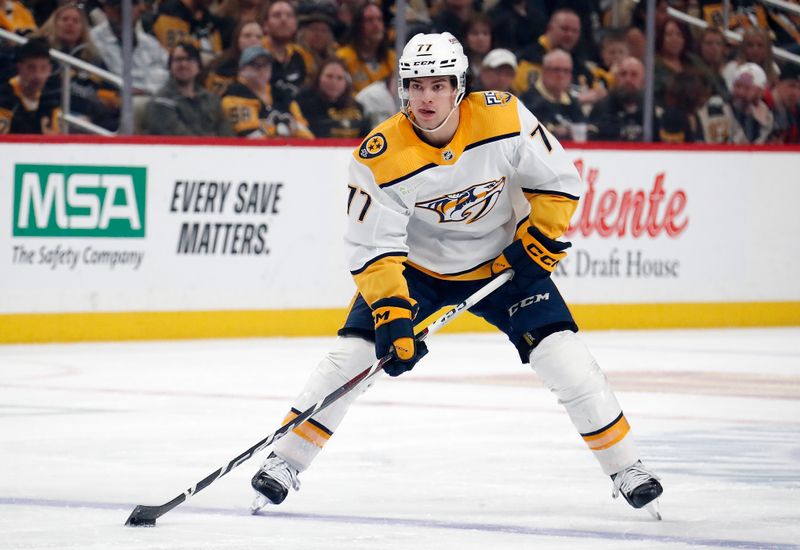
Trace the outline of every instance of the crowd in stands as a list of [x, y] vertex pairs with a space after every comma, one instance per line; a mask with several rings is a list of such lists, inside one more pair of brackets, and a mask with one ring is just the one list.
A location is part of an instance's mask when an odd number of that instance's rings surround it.
[[[132, 17], [134, 22], [132, 72], [136, 133], [158, 135], [323, 138], [359, 138], [397, 109], [394, 0], [133, 0]], [[471, 91], [490, 90], [514, 93], [561, 141], [641, 141], [644, 136], [644, 0], [407, 0], [406, 33], [449, 31], [461, 41], [469, 60], [468, 85]], [[661, 0], [657, 2], [654, 83], [653, 140], [669, 143], [800, 144], [800, 66], [776, 62], [772, 46], [800, 54], [800, 16], [755, 1], [733, 1], [726, 18], [721, 0]], [[79, 68], [66, 68], [48, 55], [51, 48], [116, 74], [122, 74], [122, 7], [119, 0], [87, 0], [83, 3], [59, 0], [0, 0], [0, 27], [28, 38], [24, 46], [0, 39], [0, 133], [56, 134], [64, 131], [60, 116], [64, 70], [70, 70], [70, 113], [112, 132], [118, 129], [120, 117], [120, 91], [115, 85]], [[668, 13], [669, 6], [708, 22], [706, 29], [691, 28]], [[729, 42], [723, 30], [738, 32], [741, 43]]]

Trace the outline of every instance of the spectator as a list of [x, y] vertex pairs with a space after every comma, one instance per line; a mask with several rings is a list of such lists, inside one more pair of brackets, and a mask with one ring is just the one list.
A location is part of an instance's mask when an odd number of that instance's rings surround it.
[[644, 136], [643, 124], [644, 112], [643, 103], [644, 73], [644, 67], [641, 61], [635, 57], [631, 56], [626, 58], [620, 63], [614, 76], [615, 84], [607, 96], [595, 105], [589, 117], [588, 133], [590, 140], [599, 141], [628, 141], [633, 142], [642, 141]]
[[600, 64], [588, 64], [592, 72], [594, 81], [603, 85], [608, 91], [613, 85], [613, 75], [614, 69], [622, 60], [630, 55], [626, 36], [623, 31], [611, 29], [608, 29], [601, 40], [600, 53]]
[[772, 133], [774, 121], [772, 113], [762, 97], [767, 84], [767, 76], [761, 67], [754, 63], [745, 63], [737, 68], [733, 78], [732, 99], [731, 103], [736, 124], [733, 131], [732, 142], [739, 144], [762, 144], [766, 142]]
[[[300, 51], [305, 63], [306, 69], [307, 81], [311, 80], [313, 75], [317, 75], [322, 64], [329, 59], [335, 57], [334, 27], [335, 23], [334, 19], [335, 13], [327, 13], [328, 10], [324, 10], [315, 6], [312, 10], [301, 15], [298, 19], [299, 26], [298, 37], [298, 44], [302, 47]], [[329, 6], [333, 9], [331, 3], [324, 6]]]
[[667, 18], [656, 30], [656, 41], [655, 45], [656, 53], [654, 76], [654, 98], [657, 105], [664, 105], [666, 91], [673, 78], [684, 71], [694, 68], [697, 64], [696, 57], [691, 53], [692, 43], [692, 38], [687, 26], [673, 18]]
[[365, 137], [371, 127], [359, 103], [353, 97], [351, 80], [343, 61], [337, 58], [332, 58], [323, 63], [312, 86], [303, 89], [297, 97], [297, 102], [304, 119], [308, 121], [309, 128], [316, 138], [352, 138]]
[[471, 88], [470, 83], [477, 81], [484, 57], [492, 48], [492, 39], [491, 20], [485, 14], [477, 13], [472, 15], [466, 25], [464, 48], [464, 52], [469, 61], [469, 67], [467, 73], [468, 88]]
[[517, 68], [517, 60], [513, 53], [506, 49], [499, 48], [492, 50], [484, 57], [477, 88], [479, 90], [489, 90], [509, 92], [515, 77]]
[[742, 37], [742, 41], [738, 48], [734, 59], [727, 63], [723, 70], [723, 74], [730, 90], [732, 90], [734, 77], [738, 67], [748, 62], [759, 65], [767, 77], [767, 86], [773, 86], [777, 83], [780, 70], [774, 60], [771, 39], [764, 29], [753, 27], [745, 30]]
[[365, 115], [369, 120], [372, 128], [397, 113], [400, 109], [400, 104], [398, 93], [397, 71], [393, 71], [392, 76], [385, 80], [374, 82], [356, 94], [355, 99], [362, 106]]
[[727, 100], [730, 96], [729, 89], [725, 80], [722, 74], [727, 55], [727, 44], [723, 32], [717, 28], [709, 27], [704, 29], [700, 34], [699, 49], [699, 66], [706, 74], [710, 83], [712, 95], [718, 95]]
[[519, 66], [513, 88], [520, 95], [526, 92], [541, 70], [541, 65], [544, 54], [556, 48], [564, 50], [573, 56], [573, 82], [582, 89], [589, 89], [593, 83], [593, 76], [582, 59], [575, 56], [575, 49], [581, 37], [581, 21], [577, 13], [569, 8], [560, 8], [553, 13], [548, 23], [546, 33], [540, 36], [537, 41], [518, 53]]
[[37, 26], [33, 15], [22, 3], [17, 0], [0, 0], [2, 8], [0, 11], [0, 28], [22, 35], [26, 35], [36, 30]]
[[390, 77], [397, 65], [396, 55], [387, 38], [382, 12], [378, 5], [372, 2], [367, 2], [355, 12], [352, 24], [350, 38], [347, 44], [336, 51], [337, 56], [344, 60], [353, 81], [354, 92], [358, 92], [373, 82]]
[[263, 38], [263, 31], [260, 23], [250, 20], [239, 22], [234, 32], [232, 44], [218, 57], [209, 64], [203, 74], [202, 81], [207, 89], [218, 96], [223, 96], [227, 88], [237, 78], [239, 61], [242, 52], [248, 47], [262, 44]]
[[231, 34], [236, 21], [213, 15], [209, 10], [210, 0], [162, 0], [158, 5], [152, 31], [166, 51], [171, 51], [178, 43], [192, 42], [198, 47], [204, 61], [209, 61], [221, 53], [230, 43]]
[[800, 68], [796, 65], [787, 65], [781, 72], [779, 82], [772, 91], [770, 104], [774, 117], [773, 141], [777, 143], [790, 144], [800, 144]]
[[577, 100], [573, 99], [569, 92], [572, 84], [572, 59], [570, 54], [560, 49], [549, 51], [544, 57], [541, 76], [521, 98], [523, 103], [553, 135], [561, 141], [586, 141], [587, 128], [586, 123], [586, 118]]
[[[65, 66], [53, 60], [52, 86], [57, 89], [61, 88], [62, 70], [70, 70], [70, 114], [81, 115], [93, 123], [110, 130], [116, 129], [119, 121], [119, 95], [117, 87], [96, 77], [85, 70]], [[34, 34], [47, 40], [50, 48], [78, 58], [88, 63], [99, 66], [103, 65], [100, 55], [90, 38], [88, 21], [82, 9], [75, 4], [61, 4]]]
[[204, 136], [233, 136], [232, 130], [222, 111], [219, 98], [201, 86], [198, 78], [200, 73], [201, 55], [198, 49], [191, 43], [177, 45], [170, 54], [169, 63], [170, 78], [164, 86], [148, 104], [145, 119], [145, 133], [153, 135]]
[[295, 42], [298, 25], [296, 13], [292, 4], [286, 0], [278, 0], [269, 5], [266, 19], [263, 24], [264, 34], [264, 45], [272, 55], [272, 73], [271, 82], [276, 101], [288, 103], [294, 99], [307, 78], [306, 65], [299, 45]]
[[472, 4], [472, 0], [442, 0], [442, 7], [438, 13], [433, 17], [433, 24], [434, 32], [449, 32], [458, 39], [461, 44], [465, 43], [464, 36], [464, 29], [469, 19], [474, 13]]
[[519, 52], [535, 42], [537, 37], [545, 33], [547, 26], [547, 16], [549, 12], [547, 0], [501, 0], [487, 13], [493, 23], [492, 32], [494, 39], [494, 46], [508, 49], [514, 52]]
[[238, 80], [229, 86], [222, 100], [222, 108], [236, 135], [249, 138], [286, 137], [313, 138], [313, 134], [308, 130], [307, 123], [303, 118], [295, 101], [286, 102], [273, 97], [270, 81], [271, 77], [272, 59], [271, 53], [261, 46], [251, 46], [242, 53], [239, 64]]
[[45, 88], [52, 71], [52, 67], [49, 56], [49, 47], [43, 38], [32, 38], [26, 44], [16, 47], [16, 59], [17, 75], [0, 85], [0, 134], [58, 134], [60, 110], [59, 105], [60, 97], [57, 89]]
[[689, 69], [677, 75], [670, 83], [665, 94], [665, 104], [659, 120], [659, 141], [667, 143], [691, 143], [704, 141], [702, 124], [697, 113], [701, 106], [705, 104], [710, 97], [710, 86], [703, 72], [696, 69]]
[[731, 143], [735, 125], [737, 126], [731, 106], [721, 95], [713, 95], [698, 109], [697, 114], [703, 136], [704, 142], [712, 144], [722, 144]]
[[[169, 76], [167, 69], [168, 55], [156, 38], [138, 29], [135, 25], [146, 5], [143, 1], [134, 0], [131, 17], [134, 28], [134, 44], [132, 58], [132, 76], [134, 93], [139, 95], [146, 94], [151, 95], [157, 92], [165, 83]], [[97, 48], [105, 65], [109, 71], [118, 75], [122, 75], [121, 32], [121, 11], [120, 0], [103, 0], [103, 10], [108, 20], [90, 30], [91, 39]]]

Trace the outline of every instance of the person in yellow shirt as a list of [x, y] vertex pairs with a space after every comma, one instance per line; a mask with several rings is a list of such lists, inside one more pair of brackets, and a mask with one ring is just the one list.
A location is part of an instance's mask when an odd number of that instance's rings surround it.
[[397, 62], [396, 54], [389, 43], [382, 11], [376, 3], [368, 2], [361, 7], [355, 14], [351, 29], [351, 36], [349, 42], [336, 51], [336, 55], [344, 61], [352, 78], [354, 91], [356, 93], [375, 81], [383, 80], [390, 77], [396, 66]]

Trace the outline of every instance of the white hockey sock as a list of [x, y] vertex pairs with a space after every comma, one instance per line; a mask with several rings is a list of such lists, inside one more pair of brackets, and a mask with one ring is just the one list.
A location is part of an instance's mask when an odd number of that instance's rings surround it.
[[568, 413], [574, 425], [599, 462], [604, 472], [609, 475], [616, 473], [639, 460], [639, 452], [629, 432], [630, 427], [604, 374], [584, 343], [572, 331], [561, 331], [547, 337], [530, 353], [530, 364], [545, 384], [557, 397]]
[[[295, 400], [291, 412], [283, 419], [286, 423], [345, 383], [366, 368], [376, 360], [374, 344], [359, 337], [338, 337], [334, 348], [323, 358], [309, 377], [302, 391]], [[308, 467], [341, 422], [353, 401], [370, 386], [371, 381], [342, 397], [327, 408], [293, 430], [274, 445], [274, 453], [300, 471], [304, 470]]]

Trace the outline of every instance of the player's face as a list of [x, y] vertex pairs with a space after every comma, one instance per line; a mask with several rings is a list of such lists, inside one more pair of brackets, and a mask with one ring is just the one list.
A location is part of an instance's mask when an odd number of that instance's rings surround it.
[[425, 77], [410, 80], [408, 92], [409, 96], [409, 108], [418, 124], [423, 128], [432, 129], [441, 124], [450, 113], [453, 108], [457, 91], [451, 81], [450, 77]]

